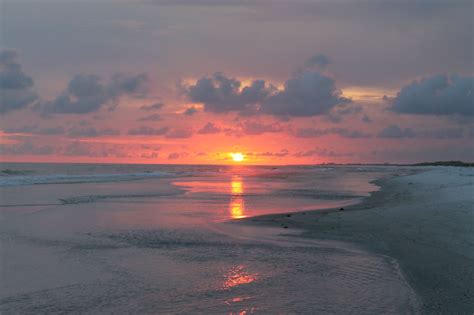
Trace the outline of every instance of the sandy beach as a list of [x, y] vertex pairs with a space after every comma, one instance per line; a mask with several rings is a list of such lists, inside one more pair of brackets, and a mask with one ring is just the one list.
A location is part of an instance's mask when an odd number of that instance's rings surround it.
[[394, 258], [398, 262], [405, 277], [417, 293], [423, 314], [472, 314], [474, 310], [474, 192], [473, 184], [474, 172], [472, 168], [441, 167], [433, 168], [426, 168], [415, 169], [415, 174], [385, 178], [374, 182], [382, 188], [359, 204], [341, 209], [330, 209], [326, 211], [303, 212], [286, 215], [272, 215], [249, 219], [253, 223], [276, 225], [290, 229], [296, 228], [304, 230], [299, 236], [307, 238], [344, 241], [355, 244], [369, 251]]

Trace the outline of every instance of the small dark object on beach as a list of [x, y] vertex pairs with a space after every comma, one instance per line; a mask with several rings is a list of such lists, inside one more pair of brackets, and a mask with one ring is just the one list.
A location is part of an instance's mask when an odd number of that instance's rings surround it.
[[340, 211], [344, 211], [345, 209], [341, 207], [339, 210]]
[[287, 227], [289, 226], [284, 226], [285, 229], [289, 228]]
[[291, 217], [291, 214], [287, 214], [286, 217]]
[[413, 185], [413, 183], [411, 182], [409, 182], [408, 185]]
[[302, 215], [306, 215], [305, 211], [304, 213], [303, 211]]

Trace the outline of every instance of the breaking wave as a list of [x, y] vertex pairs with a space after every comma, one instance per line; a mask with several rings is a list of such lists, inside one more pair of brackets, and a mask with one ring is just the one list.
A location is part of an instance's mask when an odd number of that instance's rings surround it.
[[99, 174], [77, 175], [60, 174], [50, 175], [24, 176], [22, 172], [17, 176], [10, 176], [0, 177], [0, 186], [16, 186], [27, 185], [50, 184], [60, 184], [83, 183], [106, 182], [125, 181], [129, 181], [153, 178], [159, 178], [172, 176], [174, 175], [166, 172], [143, 172], [141, 173], [119, 174]]

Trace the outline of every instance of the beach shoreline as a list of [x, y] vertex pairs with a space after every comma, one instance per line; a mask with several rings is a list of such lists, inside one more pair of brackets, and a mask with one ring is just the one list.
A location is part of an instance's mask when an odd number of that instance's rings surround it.
[[299, 237], [349, 242], [375, 253], [388, 256], [396, 260], [400, 266], [403, 275], [418, 295], [423, 313], [443, 313], [472, 314], [474, 310], [474, 223], [473, 170], [468, 168], [440, 167], [419, 168], [407, 175], [385, 177], [373, 182], [381, 188], [368, 197], [362, 199], [360, 203], [343, 208], [259, 216], [242, 220], [246, 224], [261, 224], [281, 227], [285, 229], [300, 229]]

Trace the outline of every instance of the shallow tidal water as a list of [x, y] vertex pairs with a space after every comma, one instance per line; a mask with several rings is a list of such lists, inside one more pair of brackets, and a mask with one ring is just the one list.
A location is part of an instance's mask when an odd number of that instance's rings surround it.
[[0, 310], [2, 314], [58, 312], [127, 313], [218, 313], [239, 314], [264, 313], [403, 313], [416, 311], [417, 299], [393, 259], [371, 253], [347, 243], [298, 238], [298, 230], [249, 225], [235, 222], [247, 217], [268, 214], [339, 207], [356, 202], [378, 188], [369, 181], [400, 171], [392, 167], [238, 167], [204, 166], [3, 164], [0, 182], [0, 232], [1, 252]]

